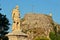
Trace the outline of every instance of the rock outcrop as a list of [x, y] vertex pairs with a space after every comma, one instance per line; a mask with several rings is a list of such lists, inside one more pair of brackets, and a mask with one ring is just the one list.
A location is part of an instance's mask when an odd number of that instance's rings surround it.
[[33, 39], [36, 35], [39, 36], [44, 36], [49, 37], [50, 30], [51, 32], [53, 29], [53, 21], [51, 16], [50, 15], [40, 14], [28, 13], [30, 14], [26, 14], [24, 17], [24, 18], [21, 19], [21, 27], [23, 32], [25, 32], [31, 36], [28, 37], [31, 37]]

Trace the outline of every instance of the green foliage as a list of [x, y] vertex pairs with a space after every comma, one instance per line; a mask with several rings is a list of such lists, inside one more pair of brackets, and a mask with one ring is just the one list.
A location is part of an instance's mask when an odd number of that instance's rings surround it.
[[49, 36], [51, 40], [60, 40], [60, 35], [55, 36], [57, 35], [53, 32], [50, 32]]
[[55, 33], [56, 36], [57, 34], [57, 26], [56, 24], [53, 28], [53, 29]]
[[54, 31], [52, 32], [50, 32], [49, 36], [51, 40], [60, 40], [60, 31], [58, 31], [57, 27], [59, 26], [56, 24], [52, 24], [54, 25], [53, 28]]
[[6, 36], [2, 36], [4, 37], [0, 37], [0, 40], [8, 40], [8, 37]]
[[35, 40], [49, 40], [49, 38], [45, 37], [36, 37]]
[[5, 35], [8, 34], [9, 25], [10, 25], [9, 21], [6, 17], [6, 15], [2, 15], [0, 12], [0, 38], [4, 39], [2, 38], [4, 37], [5, 39]]
[[6, 17], [6, 15], [4, 15], [0, 14], [0, 36], [2, 36], [8, 33], [7, 30], [8, 32], [9, 27], [8, 26], [10, 25], [9, 21]]
[[50, 32], [49, 37], [52, 39], [50, 40], [55, 40], [56, 36], [54, 32]]

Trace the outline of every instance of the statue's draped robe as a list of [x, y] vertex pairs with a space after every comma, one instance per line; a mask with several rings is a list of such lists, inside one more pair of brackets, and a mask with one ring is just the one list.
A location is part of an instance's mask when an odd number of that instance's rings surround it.
[[16, 9], [13, 9], [12, 14], [13, 23], [12, 27], [12, 31], [18, 30], [19, 32], [20, 30], [20, 14], [18, 8], [14, 8]]

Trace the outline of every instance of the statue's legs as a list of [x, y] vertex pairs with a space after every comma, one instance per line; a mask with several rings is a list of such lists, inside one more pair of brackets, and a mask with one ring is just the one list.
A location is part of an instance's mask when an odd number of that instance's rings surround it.
[[16, 30], [20, 31], [20, 18], [14, 18], [14, 22], [12, 28], [13, 26], [13, 31], [15, 30], [18, 31]]

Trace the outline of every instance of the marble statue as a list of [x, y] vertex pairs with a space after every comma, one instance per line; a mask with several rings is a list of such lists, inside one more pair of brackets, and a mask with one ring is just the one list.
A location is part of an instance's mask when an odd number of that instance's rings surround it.
[[19, 7], [17, 5], [16, 8], [13, 9], [12, 14], [13, 23], [12, 27], [12, 31], [20, 31], [20, 18]]
[[12, 26], [12, 32], [7, 34], [6, 36], [8, 36], [9, 40], [28, 40], [28, 35], [22, 32], [20, 26], [20, 18], [19, 7], [17, 6], [13, 9], [12, 14], [13, 23]]

